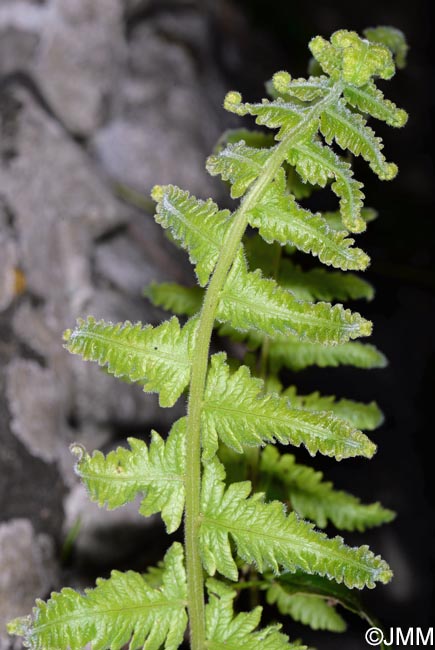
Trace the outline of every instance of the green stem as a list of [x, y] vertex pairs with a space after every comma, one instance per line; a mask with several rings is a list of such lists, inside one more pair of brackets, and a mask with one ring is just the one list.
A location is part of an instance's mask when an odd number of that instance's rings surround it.
[[187, 414], [186, 465], [188, 469], [186, 476], [185, 525], [185, 546], [191, 650], [205, 650], [205, 632], [204, 578], [199, 546], [199, 531], [201, 520], [200, 506], [201, 472], [201, 414], [206, 382], [210, 343], [220, 294], [232, 265], [248, 223], [248, 213], [252, 209], [276, 174], [286, 157], [290, 144], [294, 144], [304, 136], [309, 125], [324, 109], [326, 105], [337, 99], [341, 91], [337, 84], [331, 90], [330, 94], [323, 98], [308, 111], [303, 121], [288, 132], [274, 150], [259, 176], [245, 196], [234, 216], [232, 223], [226, 235], [213, 275], [206, 291], [200, 317], [193, 357]]

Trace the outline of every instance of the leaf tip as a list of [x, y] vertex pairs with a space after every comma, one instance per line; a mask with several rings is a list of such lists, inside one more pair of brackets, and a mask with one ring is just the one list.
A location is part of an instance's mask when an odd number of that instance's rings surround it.
[[159, 202], [162, 200], [164, 193], [164, 189], [161, 185], [156, 185], [152, 188], [151, 192], [151, 196], [154, 201]]
[[272, 79], [273, 85], [278, 93], [284, 93], [288, 90], [288, 86], [291, 81], [291, 75], [286, 71], [280, 71], [275, 73]]
[[240, 93], [236, 91], [231, 91], [226, 94], [224, 101], [224, 106], [225, 110], [232, 112], [238, 112], [240, 108], [241, 100], [242, 102], [242, 97]]

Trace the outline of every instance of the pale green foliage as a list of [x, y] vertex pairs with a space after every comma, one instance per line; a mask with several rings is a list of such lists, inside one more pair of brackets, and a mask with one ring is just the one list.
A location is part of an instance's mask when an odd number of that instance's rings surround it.
[[270, 346], [269, 353], [272, 369], [277, 371], [284, 366], [293, 370], [300, 370], [309, 366], [316, 365], [320, 367], [336, 367], [342, 365], [349, 365], [365, 369], [386, 367], [387, 363], [385, 356], [373, 345], [356, 342], [351, 342], [331, 347], [327, 347], [317, 344], [303, 343], [289, 337], [286, 339], [282, 338], [273, 340]]
[[254, 446], [277, 440], [283, 444], [304, 445], [313, 456], [317, 452], [340, 459], [358, 456], [372, 457], [377, 448], [367, 437], [347, 422], [327, 412], [315, 412], [291, 407], [287, 399], [274, 393], [263, 394], [264, 385], [262, 380], [251, 376], [248, 368], [244, 365], [231, 375], [224, 353], [220, 353], [212, 356], [210, 370], [205, 393], [203, 415], [203, 439], [204, 453], [207, 460], [217, 452], [219, 438], [228, 446], [241, 453], [243, 452], [243, 445]]
[[176, 283], [153, 283], [145, 289], [144, 293], [154, 304], [178, 315], [183, 315], [192, 316], [200, 310], [203, 297], [203, 290], [199, 287], [185, 287]]
[[154, 431], [149, 447], [141, 440], [133, 438], [128, 439], [131, 451], [121, 447], [105, 456], [98, 450], [91, 456], [76, 445], [72, 448], [78, 457], [75, 469], [87, 489], [90, 498], [102, 507], [107, 505], [108, 509], [114, 509], [134, 500], [139, 493], [144, 494], [139, 511], [145, 517], [161, 511], [168, 533], [174, 532], [180, 525], [184, 507], [185, 492], [184, 485], [185, 463], [185, 418], [174, 423], [166, 442]]
[[189, 251], [190, 260], [194, 263], [197, 276], [201, 286], [207, 284], [209, 277], [213, 270], [220, 252], [227, 227], [230, 214], [228, 210], [219, 211], [218, 207], [212, 200], [202, 201], [172, 185], [166, 186], [155, 186], [152, 192], [152, 196], [157, 203], [156, 210], [156, 221], [165, 228], [169, 228], [175, 239], [180, 241], [181, 245]]
[[84, 596], [69, 588], [53, 594], [47, 603], [38, 600], [32, 618], [18, 619], [10, 624], [10, 631], [24, 636], [26, 645], [37, 650], [58, 650], [63, 647], [72, 650], [80, 650], [92, 642], [92, 650], [120, 650], [128, 642], [130, 650], [157, 650], [163, 646], [167, 650], [176, 650], [181, 643], [187, 623], [186, 606], [186, 579], [183, 561], [183, 549], [179, 543], [174, 543], [165, 556], [162, 584], [159, 588], [152, 588], [140, 574], [130, 571], [123, 573], [114, 570], [108, 580], [98, 579], [96, 588], [86, 590]]
[[379, 26], [372, 28], [366, 28], [363, 33], [366, 38], [370, 41], [387, 46], [394, 56], [396, 66], [399, 70], [406, 66], [406, 58], [409, 47], [402, 31], [390, 26]]
[[276, 449], [269, 444], [261, 454], [260, 466], [265, 484], [273, 482], [275, 487], [279, 486], [285, 500], [290, 502], [293, 508], [301, 517], [309, 519], [321, 528], [325, 528], [329, 521], [338, 529], [363, 531], [368, 528], [392, 521], [395, 515], [392, 511], [385, 509], [378, 503], [366, 505], [361, 503], [359, 499], [343, 491], [335, 490], [332, 483], [323, 481], [323, 474], [303, 465], [298, 464], [294, 456], [289, 454], [280, 455]]
[[79, 319], [75, 330], [67, 330], [64, 336], [65, 346], [70, 352], [80, 355], [86, 360], [96, 361], [100, 366], [105, 366], [111, 374], [143, 385], [144, 391], [160, 393], [160, 406], [169, 407], [175, 403], [189, 382], [192, 354], [197, 324], [196, 320], [191, 320], [182, 329], [175, 317], [154, 328], [150, 326], [143, 326], [139, 323], [133, 325], [129, 322], [115, 324], [97, 321], [90, 316], [86, 321]]
[[[82, 595], [69, 588], [36, 605], [32, 616], [11, 622], [10, 632], [24, 636], [25, 644], [35, 650], [80, 650], [90, 644], [93, 650], [176, 650], [184, 640], [188, 608], [192, 650], [307, 650], [289, 641], [276, 624], [259, 630], [261, 606], [248, 613], [235, 613], [233, 607], [237, 589], [246, 586], [243, 580], [232, 589], [223, 579], [237, 583], [240, 571], [279, 612], [318, 629], [341, 631], [346, 624], [332, 605], [339, 604], [371, 622], [352, 590], [388, 582], [393, 574], [385, 561], [366, 546], [348, 547], [341, 537], [330, 538], [316, 529], [332, 524], [341, 530], [360, 531], [392, 520], [394, 513], [377, 503], [365, 504], [349, 493], [338, 490], [318, 472], [272, 446], [277, 442], [335, 458], [372, 457], [377, 447], [361, 430], [373, 430], [382, 423], [382, 413], [374, 402], [367, 404], [318, 394], [299, 395], [294, 387], [283, 387], [281, 369], [300, 370], [309, 366], [378, 368], [386, 366], [386, 358], [373, 346], [353, 340], [371, 334], [372, 324], [359, 313], [330, 302], [374, 298], [371, 285], [351, 271], [364, 271], [371, 261], [350, 233], [363, 232], [377, 212], [363, 206], [363, 184], [353, 176], [352, 156], [361, 156], [381, 180], [393, 179], [398, 167], [386, 160], [381, 139], [367, 122], [372, 118], [400, 128], [408, 116], [378, 90], [376, 78], [389, 79], [394, 73], [393, 53], [399, 67], [404, 64], [407, 46], [400, 31], [383, 27], [366, 30], [366, 40], [344, 29], [334, 33], [329, 41], [318, 35], [309, 43], [315, 62], [307, 79], [292, 79], [288, 72], [277, 72], [267, 86], [271, 99], [249, 103], [233, 90], [225, 98], [225, 108], [239, 116], [252, 115], [264, 131], [237, 129], [225, 133], [207, 162], [207, 170], [228, 182], [232, 197], [242, 199], [235, 210], [221, 209], [210, 199], [202, 200], [173, 185], [155, 186], [156, 220], [189, 255], [200, 286], [182, 287], [174, 283], [152, 284], [144, 292], [155, 304], [189, 319], [181, 325], [176, 316], [157, 326], [97, 321], [90, 316], [65, 333], [65, 348], [100, 365], [110, 374], [159, 394], [160, 406], [171, 407], [188, 388], [187, 417], [176, 420], [166, 440], [153, 431], [148, 442], [129, 437], [130, 449], [121, 447], [104, 456], [99, 450], [89, 455], [78, 443], [71, 446], [78, 459], [75, 469], [93, 501], [112, 510], [138, 498], [140, 513], [145, 516], [160, 512], [168, 533], [178, 530], [184, 514], [185, 564], [182, 545], [173, 543], [161, 564], [143, 574], [115, 572]], [[336, 212], [313, 212], [298, 203], [320, 188], [330, 188], [338, 199]], [[237, 342], [235, 358], [209, 353], [213, 329]], [[313, 268], [291, 258], [306, 252], [331, 269]], [[207, 580], [208, 604], [204, 602], [204, 574], [223, 578]]]
[[322, 533], [314, 531], [314, 526], [302, 520], [293, 512], [287, 516], [281, 502], [275, 501], [265, 503], [263, 494], [257, 493], [250, 497], [251, 485], [249, 481], [231, 484], [227, 489], [224, 482], [225, 473], [222, 465], [216, 460], [208, 463], [204, 470], [201, 505], [202, 519], [200, 529], [200, 544], [204, 567], [211, 576], [217, 571], [232, 580], [238, 580], [238, 572], [229, 538], [234, 539], [238, 556], [247, 562], [255, 564], [261, 573], [268, 568], [278, 573], [281, 567], [292, 572], [298, 569], [327, 577], [352, 588], [374, 587], [376, 582], [389, 582], [392, 573], [385, 561], [371, 552], [367, 546], [352, 548], [344, 545], [341, 537], [329, 539]]
[[346, 399], [336, 400], [335, 396], [322, 396], [319, 392], [315, 392], [309, 395], [298, 395], [295, 387], [291, 386], [281, 393], [283, 396], [288, 397], [290, 404], [294, 407], [317, 411], [332, 411], [335, 415], [348, 421], [355, 427], [365, 430], [373, 430], [380, 426], [383, 422], [383, 415], [376, 403], [372, 402], [368, 404]]
[[310, 626], [313, 630], [326, 630], [334, 632], [343, 632], [346, 628], [346, 624], [344, 620], [331, 603], [316, 595], [300, 595], [287, 592], [284, 585], [278, 582], [274, 582], [267, 591], [266, 596], [268, 604], [272, 605], [276, 605], [280, 613], [285, 615], [289, 615], [295, 620]]
[[[272, 183], [250, 213], [249, 221], [251, 225], [258, 228], [261, 236], [268, 242], [276, 241], [282, 244], [290, 244], [302, 251], [317, 256], [322, 263], [346, 270], [364, 270], [369, 262], [368, 256], [360, 249], [353, 246], [354, 240], [348, 236], [348, 232], [344, 230], [336, 231], [330, 228], [326, 220], [319, 214], [313, 214], [297, 205], [295, 199], [290, 195], [284, 193], [285, 179], [283, 174], [279, 174], [276, 180]], [[324, 177], [326, 185], [328, 177]]]
[[262, 607], [257, 607], [249, 613], [241, 613], [234, 615], [233, 604], [237, 592], [217, 580], [209, 579], [207, 583], [209, 595], [209, 602], [206, 608], [207, 647], [213, 650], [220, 650], [224, 648], [228, 650], [256, 650], [260, 649], [265, 650], [307, 650], [306, 646], [290, 643], [287, 636], [279, 632], [280, 626], [273, 625], [263, 629], [256, 630], [261, 618]]
[[332, 306], [328, 303], [320, 302], [315, 304], [298, 301], [291, 292], [281, 287], [272, 279], [265, 279], [259, 270], [249, 273], [243, 255], [239, 254], [234, 263], [221, 294], [216, 318], [222, 322], [227, 322], [234, 328], [242, 331], [257, 330], [267, 335], [283, 334], [296, 336], [299, 340], [332, 345], [371, 334], [371, 323], [363, 318], [358, 313], [343, 309], [341, 305]]

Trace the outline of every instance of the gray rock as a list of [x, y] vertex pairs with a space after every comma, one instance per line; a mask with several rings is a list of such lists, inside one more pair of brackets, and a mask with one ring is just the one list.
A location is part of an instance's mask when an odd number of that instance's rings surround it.
[[61, 394], [58, 389], [55, 375], [52, 370], [40, 366], [37, 362], [17, 359], [11, 362], [7, 371], [7, 396], [12, 417], [11, 424], [11, 429], [33, 456], [40, 458], [48, 462], [54, 461], [58, 456], [58, 447], [65, 444], [67, 433], [61, 398]]
[[58, 569], [54, 556], [53, 543], [47, 535], [37, 535], [34, 530], [30, 521], [26, 519], [14, 519], [0, 525], [0, 647], [8, 648], [9, 642], [5, 630], [6, 623], [16, 617], [30, 614], [36, 598], [46, 597], [51, 589], [56, 585], [58, 578]]
[[[32, 98], [25, 91], [14, 91], [13, 96], [16, 106], [14, 116], [8, 119], [14, 120], [13, 157], [3, 162], [0, 171], [0, 192], [14, 211], [20, 249], [29, 288], [39, 296], [73, 294], [79, 283], [83, 291], [83, 274], [89, 274], [89, 268], [80, 268], [81, 278], [76, 276], [77, 264], [83, 266], [83, 260], [89, 258], [89, 241], [126, 220], [125, 214], [82, 149], [68, 138], [60, 126], [40, 109]], [[65, 254], [70, 257], [70, 265], [64, 258]]]
[[0, 231], [0, 257], [1, 261], [0, 272], [0, 311], [7, 309], [15, 297], [17, 292], [17, 249], [15, 239]]
[[[128, 69], [120, 89], [120, 94], [113, 119], [97, 133], [93, 141], [93, 148], [107, 173], [112, 177], [147, 193], [154, 184], [175, 183], [203, 197], [216, 193], [216, 185], [204, 169], [205, 160], [218, 136], [221, 129], [223, 112], [211, 113], [203, 82], [199, 77], [195, 61], [191, 55], [188, 43], [180, 42], [176, 33], [173, 39], [168, 35], [174, 27], [172, 23], [167, 26], [167, 33], [163, 36], [152, 23], [144, 22], [134, 30], [130, 43]], [[206, 113], [210, 117], [206, 120], [202, 119]]]
[[53, 0], [46, 4], [36, 4], [18, 0], [0, 7], [0, 22], [1, 46], [0, 71], [4, 74], [19, 71], [30, 75], [36, 80], [42, 94], [69, 131], [86, 137], [104, 121], [120, 72], [125, 53], [122, 19], [123, 15], [122, 4], [117, 0]]

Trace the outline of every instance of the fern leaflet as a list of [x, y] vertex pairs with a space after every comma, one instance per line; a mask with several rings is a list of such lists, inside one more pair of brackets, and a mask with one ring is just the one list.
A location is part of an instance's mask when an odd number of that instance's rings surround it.
[[261, 492], [249, 497], [251, 486], [250, 482], [234, 483], [225, 489], [225, 473], [222, 465], [216, 460], [205, 466], [202, 493], [200, 539], [201, 553], [206, 571], [212, 576], [217, 571], [233, 581], [238, 580], [238, 573], [230, 542], [230, 535], [236, 544], [238, 556], [248, 563], [253, 563], [261, 573], [269, 567], [278, 573], [280, 567], [292, 572], [298, 569], [327, 577], [352, 588], [374, 587], [376, 582], [389, 582], [392, 573], [385, 561], [371, 552], [367, 546], [351, 548], [344, 545], [341, 537], [330, 539], [324, 534], [315, 531], [313, 525], [299, 519], [295, 513], [285, 514], [282, 503], [277, 501], [266, 503]]
[[105, 456], [97, 450], [91, 457], [80, 446], [74, 445], [72, 449], [77, 456], [76, 471], [86, 487], [91, 499], [101, 506], [107, 505], [108, 509], [114, 509], [134, 500], [139, 492], [145, 495], [139, 510], [145, 517], [161, 511], [168, 533], [174, 532], [180, 525], [184, 507], [185, 492], [184, 485], [185, 463], [185, 418], [174, 423], [166, 442], [154, 431], [149, 448], [143, 441], [133, 438], [128, 439], [131, 451], [124, 448], [119, 448]]
[[33, 618], [18, 619], [9, 625], [9, 630], [24, 636], [26, 645], [37, 650], [57, 650], [67, 647], [71, 650], [80, 650], [91, 642], [93, 650], [120, 650], [128, 642], [131, 649], [157, 650], [164, 644], [165, 650], [176, 650], [181, 643], [187, 623], [186, 606], [186, 583], [182, 546], [175, 542], [165, 555], [161, 588], [152, 588], [141, 575], [132, 571], [124, 573], [114, 570], [108, 580], [98, 579], [96, 589], [89, 589], [82, 595], [68, 588], [53, 594], [48, 602], [38, 601], [33, 613]]
[[195, 319], [190, 320], [182, 329], [175, 317], [154, 328], [150, 326], [142, 327], [140, 323], [134, 325], [129, 322], [114, 324], [96, 320], [90, 317], [85, 321], [80, 319], [75, 329], [66, 331], [64, 336], [65, 346], [72, 353], [81, 355], [83, 359], [95, 361], [101, 366], [106, 366], [109, 373], [143, 385], [144, 391], [159, 392], [160, 406], [169, 407], [175, 403], [189, 382], [191, 366], [191, 357], [194, 345], [197, 323]]

